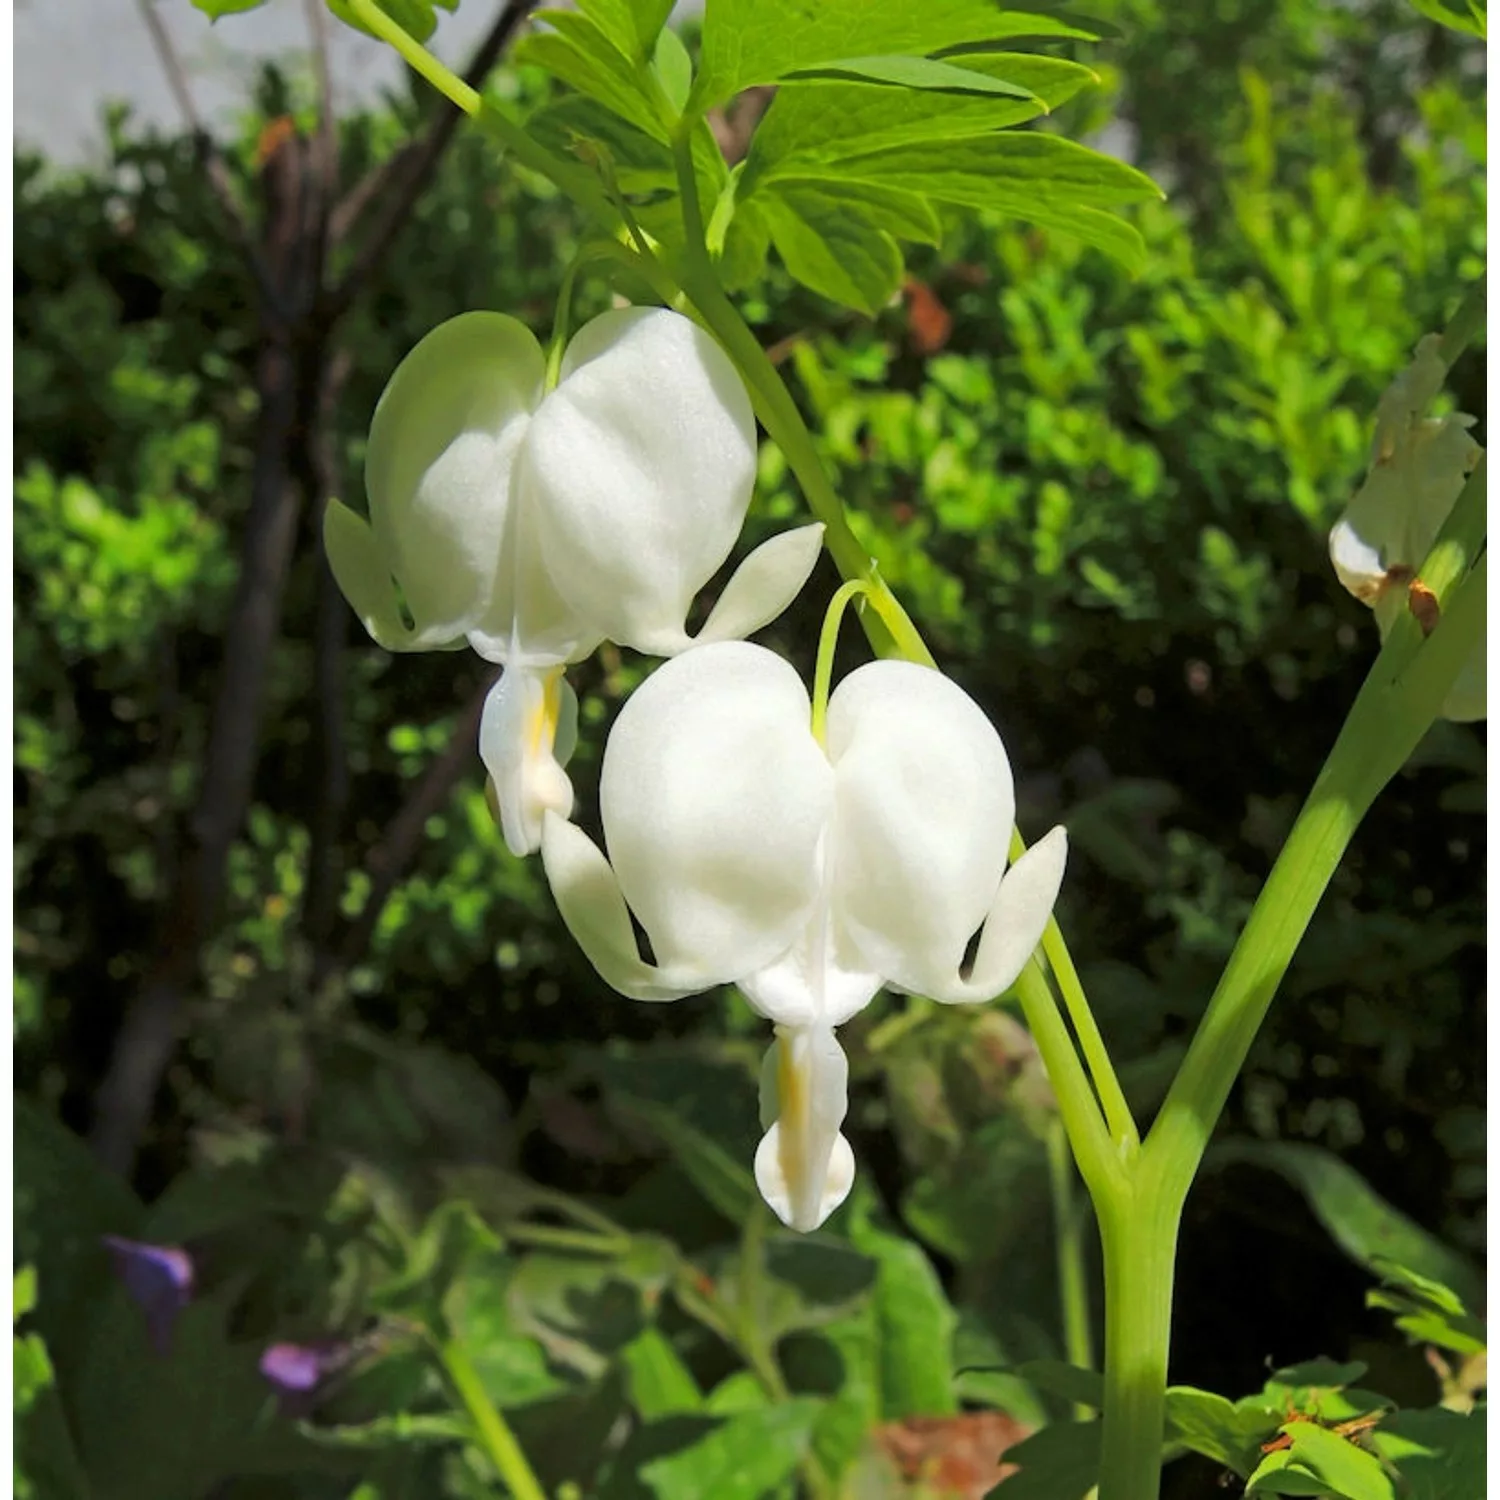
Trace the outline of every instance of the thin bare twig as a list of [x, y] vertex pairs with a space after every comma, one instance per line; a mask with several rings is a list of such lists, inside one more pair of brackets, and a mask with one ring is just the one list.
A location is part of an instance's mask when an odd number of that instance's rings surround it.
[[317, 186], [315, 258], [320, 267], [324, 261], [333, 207], [338, 195], [339, 158], [334, 92], [329, 57], [328, 30], [325, 0], [303, 0], [311, 42], [319, 98], [317, 126], [313, 154], [313, 179]]
[[[424, 135], [404, 147], [354, 187], [333, 212], [331, 240], [336, 244], [350, 232], [366, 206], [383, 205], [383, 209], [363, 239], [350, 268], [328, 296], [324, 315], [330, 322], [342, 315], [374, 274], [408, 220], [437, 163], [464, 116], [460, 109], [443, 99]], [[508, 0], [471, 57], [463, 78], [471, 87], [480, 88], [518, 27], [533, 8], [535, 0]]]
[[223, 156], [197, 111], [188, 82], [187, 75], [169, 32], [156, 11], [155, 0], [138, 0], [138, 7], [175, 99], [194, 140], [207, 181], [230, 227], [238, 249], [252, 273], [263, 301], [267, 306], [282, 312], [275, 286], [258, 248], [255, 232], [237, 196]]

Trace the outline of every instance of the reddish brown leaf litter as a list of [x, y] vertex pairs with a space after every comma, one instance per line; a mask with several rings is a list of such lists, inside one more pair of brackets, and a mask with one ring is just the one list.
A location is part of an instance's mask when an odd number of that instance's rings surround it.
[[1030, 1434], [1031, 1428], [1003, 1412], [973, 1412], [951, 1417], [916, 1417], [878, 1427], [874, 1435], [876, 1444], [925, 1500], [983, 1500], [996, 1483], [1018, 1472], [1018, 1465], [999, 1462], [1004, 1451]]
[[912, 346], [917, 353], [926, 356], [940, 351], [947, 344], [952, 328], [952, 317], [933, 290], [923, 283], [913, 278], [907, 278], [902, 289], [906, 305], [909, 335]]

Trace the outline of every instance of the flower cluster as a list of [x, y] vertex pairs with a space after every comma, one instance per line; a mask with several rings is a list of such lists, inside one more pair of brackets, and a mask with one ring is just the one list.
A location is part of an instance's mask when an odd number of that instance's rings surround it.
[[[367, 456], [368, 522], [335, 502], [324, 525], [335, 577], [373, 637], [393, 651], [468, 646], [505, 669], [484, 710], [479, 740], [508, 846], [519, 855], [538, 849], [565, 923], [602, 976], [627, 997], [660, 1002], [732, 983], [776, 1030], [762, 1076], [763, 1137], [754, 1165], [761, 1194], [789, 1226], [817, 1228], [851, 1191], [855, 1161], [844, 1135], [848, 1065], [834, 1033], [885, 986], [955, 1003], [989, 1000], [1010, 987], [1039, 942], [1061, 883], [1067, 843], [1059, 827], [1007, 869], [1014, 819], [1013, 777], [1001, 739], [976, 703], [937, 670], [903, 661], [877, 661], [850, 674], [817, 711], [793, 667], [743, 638], [777, 616], [806, 580], [822, 540], [816, 525], [768, 541], [741, 565], [695, 638], [683, 626], [693, 596], [726, 559], [744, 520], [753, 481], [756, 433], [748, 395], [727, 356], [697, 325], [669, 310], [630, 308], [594, 319], [570, 343], [549, 390], [545, 354], [522, 324], [496, 313], [468, 313], [430, 333], [397, 369], [375, 412]], [[600, 804], [608, 857], [570, 820], [574, 797], [564, 767], [576, 736], [576, 709], [562, 670], [608, 640], [668, 658], [621, 709], [602, 758]], [[648, 935], [656, 961], [641, 957], [631, 913]]]
[[[1419, 342], [1411, 364], [1397, 376], [1378, 403], [1370, 465], [1362, 485], [1329, 535], [1330, 559], [1344, 588], [1373, 609], [1383, 641], [1406, 605], [1407, 585], [1426, 558], [1483, 450], [1467, 432], [1475, 418], [1454, 412], [1436, 419], [1425, 415], [1443, 386], [1447, 371], [1437, 335], [1427, 335]], [[1446, 718], [1463, 721], [1485, 718], [1485, 651], [1482, 637], [1456, 680], [1442, 711]]]

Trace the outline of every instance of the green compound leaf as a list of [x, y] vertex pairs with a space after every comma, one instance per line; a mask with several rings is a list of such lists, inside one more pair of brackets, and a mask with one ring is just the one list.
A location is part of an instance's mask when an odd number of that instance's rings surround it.
[[686, 103], [691, 91], [692, 65], [689, 53], [676, 33], [670, 30], [663, 30], [655, 48], [652, 70], [673, 108], [680, 112]]
[[1025, 121], [1060, 105], [1098, 77], [1080, 64], [1043, 55], [999, 52], [953, 58], [967, 70], [1015, 85], [1023, 97], [955, 95], [895, 90], [857, 83], [788, 83], [782, 86], [754, 133], [745, 170], [744, 193], [758, 180], [782, 170], [805, 171], [812, 162], [826, 163], [888, 147], [984, 134]]
[[839, 166], [843, 176], [916, 191], [938, 201], [993, 210], [1075, 236], [1137, 271], [1144, 263], [1144, 243], [1136, 230], [1108, 210], [1120, 205], [1162, 196], [1159, 189], [1143, 174], [1128, 165], [1056, 136], [1031, 131], [1002, 133], [954, 142], [931, 142], [893, 147], [845, 159]]
[[588, 18], [621, 54], [633, 63], [643, 63], [652, 56], [672, 7], [673, 0], [578, 0], [577, 9]]
[[1209, 1159], [1215, 1166], [1235, 1162], [1262, 1166], [1279, 1173], [1303, 1193], [1313, 1211], [1347, 1256], [1379, 1275], [1382, 1261], [1391, 1261], [1453, 1289], [1467, 1306], [1482, 1305], [1484, 1298], [1482, 1282], [1468, 1262], [1380, 1197], [1358, 1173], [1328, 1151], [1304, 1143], [1230, 1140], [1214, 1148]]
[[652, 1131], [707, 1200], [732, 1223], [741, 1223], [759, 1197], [751, 1172], [709, 1136], [688, 1123], [680, 1113], [664, 1105], [628, 1094], [621, 1090], [613, 1095], [616, 1106], [624, 1113], [636, 1117]]
[[701, 1500], [710, 1495], [716, 1500], [759, 1500], [790, 1478], [808, 1451], [821, 1402], [811, 1398], [799, 1398], [735, 1415], [684, 1448], [641, 1465], [637, 1473], [658, 1500]]
[[915, 90], [945, 93], [995, 95], [1032, 99], [1030, 91], [1003, 78], [936, 59], [896, 55], [888, 57], [862, 57], [839, 59], [813, 67], [795, 69], [784, 76], [789, 80], [814, 79], [833, 79], [864, 82]]
[[1387, 1461], [1395, 1464], [1400, 1473], [1403, 1500], [1463, 1500], [1486, 1493], [1486, 1421], [1484, 1405], [1478, 1405], [1472, 1413], [1465, 1414], [1438, 1408], [1397, 1412], [1371, 1434], [1371, 1446]]
[[1375, 1455], [1347, 1437], [1312, 1422], [1300, 1421], [1287, 1424], [1283, 1430], [1289, 1441], [1289, 1447], [1267, 1454], [1251, 1476], [1245, 1491], [1246, 1495], [1335, 1495], [1347, 1500], [1397, 1500], [1392, 1480]]
[[972, 50], [988, 42], [1019, 35], [1090, 35], [1048, 7], [1000, 9], [987, 0], [928, 0], [920, 6], [877, 5], [858, 0], [710, 0], [705, 11], [700, 75], [694, 91], [694, 105], [705, 109], [752, 85], [773, 83], [797, 71], [820, 68], [849, 58], [923, 57], [942, 50]]
[[550, 29], [523, 37], [512, 53], [517, 62], [536, 65], [663, 143], [670, 142], [670, 121], [664, 118], [646, 83], [644, 66], [633, 63], [589, 16], [571, 11], [548, 10], [536, 12], [536, 19], [546, 22]]

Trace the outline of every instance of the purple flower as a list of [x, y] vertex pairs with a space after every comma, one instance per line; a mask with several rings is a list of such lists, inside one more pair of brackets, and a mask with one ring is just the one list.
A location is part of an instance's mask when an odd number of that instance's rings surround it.
[[306, 1344], [280, 1342], [270, 1345], [261, 1356], [259, 1366], [260, 1374], [275, 1388], [283, 1415], [302, 1416], [314, 1404], [323, 1381], [347, 1367], [355, 1353], [356, 1345], [340, 1340], [321, 1340]]
[[178, 1317], [191, 1299], [194, 1285], [194, 1267], [190, 1255], [181, 1248], [147, 1244], [107, 1234], [103, 1240], [127, 1293], [141, 1308], [145, 1316], [149, 1344], [158, 1355], [165, 1356], [170, 1352], [171, 1337]]

